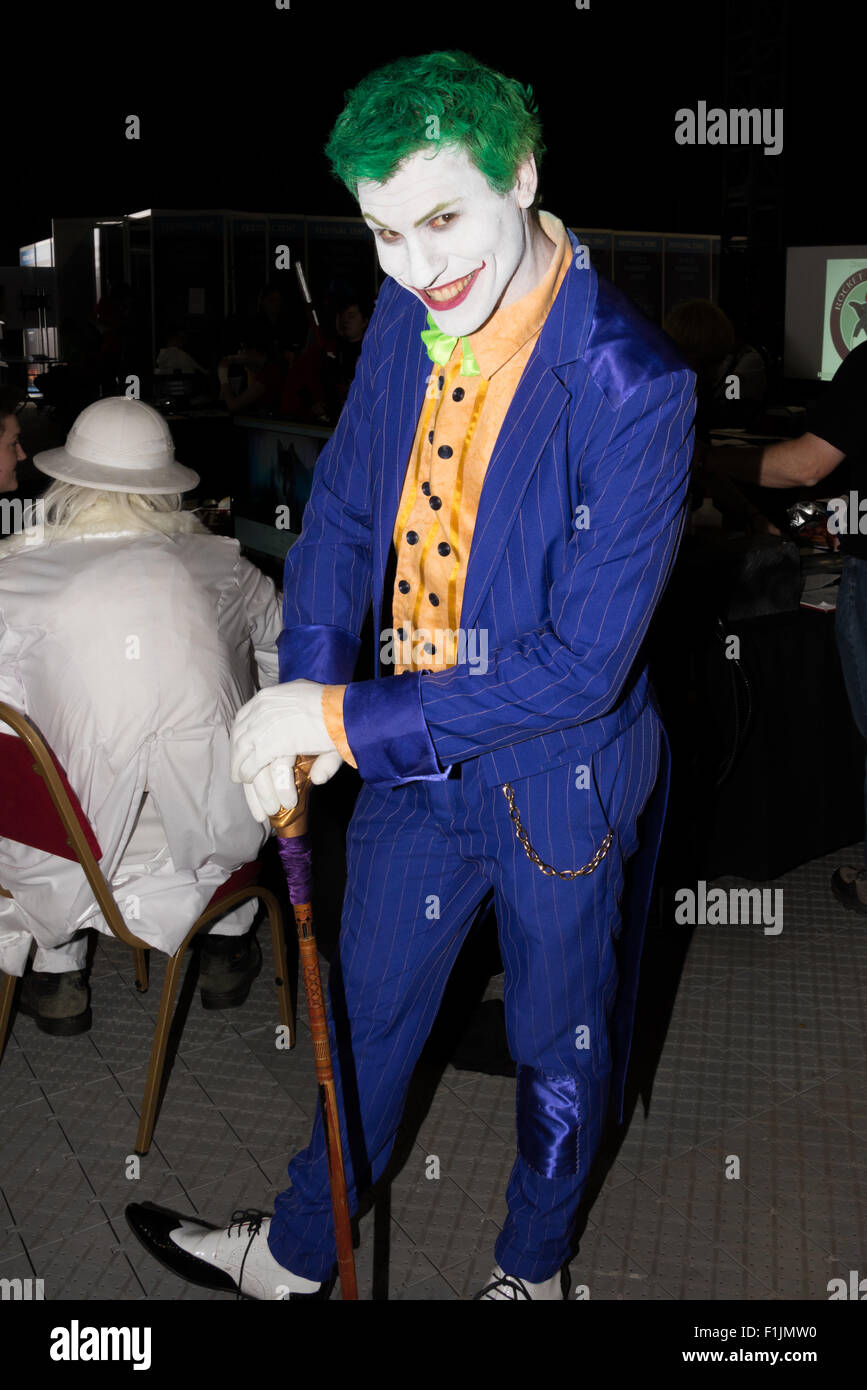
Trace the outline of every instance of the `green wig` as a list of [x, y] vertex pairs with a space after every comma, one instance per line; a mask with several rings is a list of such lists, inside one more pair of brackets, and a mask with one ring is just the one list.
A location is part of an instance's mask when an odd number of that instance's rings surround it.
[[532, 153], [538, 165], [545, 150], [532, 90], [487, 67], [465, 52], [451, 51], [399, 59], [373, 72], [345, 95], [346, 106], [335, 123], [325, 150], [334, 174], [356, 198], [359, 180], [386, 182], [403, 160], [425, 147], [445, 145], [460, 145], [496, 192], [503, 195], [514, 186], [517, 168]]

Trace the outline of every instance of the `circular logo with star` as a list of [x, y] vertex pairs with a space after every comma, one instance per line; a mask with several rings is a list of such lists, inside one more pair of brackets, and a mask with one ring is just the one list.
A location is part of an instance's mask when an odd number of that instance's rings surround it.
[[867, 340], [867, 266], [847, 277], [834, 296], [831, 306], [829, 324], [833, 343], [841, 359], [845, 358], [852, 349]]

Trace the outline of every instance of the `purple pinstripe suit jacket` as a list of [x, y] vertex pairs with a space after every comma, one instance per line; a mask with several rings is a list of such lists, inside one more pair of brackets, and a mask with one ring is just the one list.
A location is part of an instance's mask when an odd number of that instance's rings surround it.
[[[467, 663], [438, 672], [383, 675], [350, 684], [343, 703], [346, 733], [362, 777], [381, 787], [446, 776], [452, 764], [479, 758], [481, 779], [490, 786], [590, 756], [626, 730], [652, 698], [640, 650], [650, 619], [666, 585], [682, 530], [692, 445], [694, 378], [667, 337], [606, 280], [573, 259], [512, 400], [487, 468], [467, 571], [461, 626], [487, 632], [487, 670]], [[301, 677], [329, 684], [351, 683], [365, 615], [372, 600], [377, 657], [381, 619], [390, 607], [385, 585], [397, 507], [431, 365], [420, 338], [427, 312], [415, 297], [389, 278], [381, 291], [347, 401], [334, 434], [319, 458], [301, 536], [286, 558], [282, 633], [279, 642], [281, 682]]]

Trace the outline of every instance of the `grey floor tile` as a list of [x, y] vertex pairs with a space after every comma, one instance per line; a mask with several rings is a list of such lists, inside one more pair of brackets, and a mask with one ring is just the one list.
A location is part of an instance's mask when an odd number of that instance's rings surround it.
[[[826, 1299], [828, 1279], [865, 1267], [867, 1102], [863, 1086], [867, 949], [865, 923], [836, 904], [827, 885], [832, 869], [861, 855], [859, 846], [803, 866], [770, 885], [784, 890], [784, 932], [768, 937], [757, 927], [695, 930], [646, 1116], [640, 1106], [596, 1201], [571, 1270], [574, 1283], [587, 1285], [591, 1300]], [[318, 1099], [303, 989], [298, 1003], [298, 1045], [292, 1052], [275, 1047], [276, 1005], [267, 934], [260, 933], [266, 960], [244, 1007], [217, 1013], [203, 1011], [194, 991], [149, 1154], [140, 1160], [139, 1178], [127, 1177], [166, 959], [154, 951], [149, 994], [135, 992], [128, 948], [101, 936], [91, 979], [95, 1019], [91, 1033], [70, 1039], [47, 1038], [29, 1018], [17, 1017], [0, 1072], [0, 1266], [6, 1277], [46, 1277], [46, 1297], [200, 1300], [232, 1299], [176, 1280], [137, 1245], [121, 1216], [129, 1200], [152, 1200], [220, 1222], [244, 1206], [271, 1210], [291, 1155], [306, 1146]], [[363, 1216], [357, 1261], [361, 1296], [404, 1301], [467, 1301], [489, 1278], [515, 1146], [515, 1082], [446, 1068], [390, 1193], [390, 1200]], [[726, 1157], [735, 1153], [742, 1163], [740, 1180], [725, 1179]], [[485, 997], [502, 997], [503, 975], [491, 980]], [[425, 1176], [435, 1155], [440, 1177]], [[731, 878], [717, 886], [752, 886]]]
[[15, 1250], [18, 1237], [30, 1251], [49, 1241], [55, 1241], [73, 1232], [106, 1220], [97, 1195], [89, 1184], [47, 1101], [39, 1100], [14, 1111], [15, 1127], [4, 1127], [3, 1192], [10, 1219], [0, 1242], [0, 1258], [10, 1244]]
[[0, 1066], [0, 1115], [21, 1104], [28, 1102], [42, 1094], [39, 1083], [27, 1061], [25, 1052], [11, 1037], [7, 1042]]
[[671, 1159], [718, 1134], [725, 1125], [725, 1105], [722, 1097], [698, 1086], [689, 1078], [678, 1078], [676, 1083], [663, 1081], [655, 1083], [647, 1117], [641, 1107], [636, 1108], [626, 1136], [618, 1154], [620, 1161], [632, 1172], [639, 1175], [667, 1158]]
[[444, 1272], [476, 1250], [483, 1231], [495, 1224], [488, 1220], [480, 1207], [459, 1187], [449, 1179], [430, 1180], [404, 1170], [392, 1186], [391, 1214], [394, 1221], [427, 1256], [439, 1272]]
[[715, 1112], [722, 1121], [758, 1113], [773, 1106], [790, 1094], [789, 1089], [732, 1049], [711, 1053], [696, 1040], [684, 1040], [676, 1034], [667, 1040], [668, 1044], [654, 1083], [653, 1093], [656, 1097], [659, 1084], [684, 1087], [693, 1084], [714, 1100]]
[[600, 1228], [590, 1225], [583, 1234], [577, 1254], [570, 1263], [571, 1286], [569, 1298], [576, 1301], [597, 1300], [645, 1301], [668, 1300], [672, 1297], [650, 1275], [647, 1269], [639, 1264], [631, 1251], [622, 1249], [606, 1236]]
[[[0, 1279], [10, 1279], [32, 1280], [37, 1277], [32, 1260], [20, 1239], [16, 1238], [9, 1242], [0, 1243]], [[31, 1294], [35, 1298], [35, 1292], [31, 1283]]]
[[[97, 1013], [98, 1002], [94, 1002], [94, 1041], [101, 1055], [115, 1073], [149, 1060], [160, 1001], [160, 989], [155, 987], [146, 996], [141, 996], [131, 987], [124, 986], [110, 1002], [110, 1006], [101, 1007]], [[202, 1010], [196, 993], [184, 1017], [183, 1028], [176, 1035], [176, 1051], [183, 1056], [192, 1053], [204, 1046], [218, 1042], [232, 1033], [231, 1025], [222, 1013]]]
[[[360, 1298], [384, 1301], [386, 1294], [389, 1301], [417, 1287], [436, 1281], [439, 1277], [436, 1265], [429, 1252], [420, 1248], [382, 1207], [373, 1207], [359, 1222], [359, 1246], [355, 1252], [356, 1272]], [[338, 1287], [334, 1297], [340, 1296]]]
[[269, 1182], [274, 1193], [285, 1190], [290, 1184], [287, 1171], [290, 1160], [308, 1146], [311, 1135], [310, 1123], [305, 1122], [300, 1128], [288, 1132], [285, 1146], [264, 1157], [257, 1156], [257, 1164]]
[[435, 1275], [423, 1281], [398, 1290], [390, 1294], [390, 1301], [455, 1301], [455, 1291], [440, 1275]]
[[463, 1100], [464, 1091], [452, 1093], [441, 1087], [434, 1097], [429, 1110], [416, 1134], [416, 1144], [428, 1155], [438, 1158], [441, 1175], [455, 1176], [455, 1165], [462, 1166], [463, 1172], [478, 1154], [500, 1155], [505, 1149], [514, 1155], [515, 1143], [514, 1120], [505, 1133], [494, 1125], [502, 1123], [502, 1110], [493, 1098], [488, 1106], [480, 1103], [473, 1107]]
[[[198, 1079], [187, 1070], [182, 1059], [178, 1059], [168, 1083], [156, 1121], [154, 1141], [165, 1156], [169, 1168], [184, 1184], [205, 1182], [249, 1166], [254, 1161], [240, 1136], [203, 1090]], [[125, 1092], [138, 1109], [144, 1088], [145, 1074], [143, 1069], [120, 1078], [125, 1086]]]
[[275, 1045], [275, 1034], [273, 1029], [257, 1029], [238, 1038], [239, 1046], [247, 1049], [257, 1062], [295, 1103], [308, 1120], [312, 1120], [316, 1110], [318, 1094], [312, 1045], [308, 1031], [299, 1025], [296, 1046], [292, 1049], [278, 1049]]
[[515, 1079], [484, 1076], [474, 1073], [458, 1073], [467, 1079], [459, 1084], [454, 1080], [449, 1080], [448, 1089], [461, 1105], [457, 1105], [448, 1100], [446, 1087], [440, 1089], [431, 1108], [431, 1117], [442, 1114], [456, 1130], [467, 1123], [466, 1113], [473, 1115], [486, 1126], [514, 1147], [516, 1140], [515, 1096]]
[[[767, 1203], [777, 1214], [796, 1229], [808, 1244], [822, 1250], [826, 1256], [855, 1268], [867, 1245], [867, 1209], [864, 1204], [865, 1170], [863, 1155], [859, 1161], [851, 1143], [855, 1136], [823, 1115], [804, 1095], [729, 1131], [724, 1148], [741, 1159], [741, 1183]], [[705, 1146], [702, 1152], [720, 1168], [725, 1156]], [[856, 1160], [852, 1165], [838, 1166], [838, 1155]], [[815, 1271], [812, 1263], [804, 1266], [815, 1288]], [[726, 1184], [737, 1188], [738, 1181]]]
[[85, 1081], [75, 1087], [50, 1096], [48, 1101], [71, 1148], [78, 1154], [88, 1153], [108, 1158], [116, 1158], [119, 1164], [125, 1156], [133, 1151], [138, 1121], [136, 1110], [115, 1077], [108, 1075]]
[[[769, 1292], [726, 1296], [807, 1299], [821, 1297], [828, 1278], [829, 1251], [797, 1222], [806, 1215], [807, 1224], [827, 1234], [826, 1211], [796, 1165], [781, 1166], [772, 1179], [750, 1187], [751, 1161], [741, 1165], [741, 1179], [725, 1178], [725, 1154], [712, 1155], [705, 1150], [660, 1166], [656, 1172], [642, 1174], [642, 1183], [657, 1195], [659, 1203], [668, 1213], [679, 1213], [692, 1229], [700, 1233], [704, 1247], [735, 1262], [747, 1272], [750, 1283]], [[732, 1155], [746, 1149], [744, 1125], [740, 1134], [730, 1133]], [[765, 1165], [774, 1165], [774, 1159], [765, 1146]], [[757, 1144], [756, 1157], [763, 1151]]]
[[4, 1251], [18, 1237], [33, 1257], [44, 1244], [66, 1240], [108, 1220], [100, 1200], [74, 1158], [70, 1163], [59, 1160], [42, 1166], [39, 1172], [45, 1183], [45, 1187], [35, 1191], [33, 1186], [10, 1192], [7, 1198], [14, 1222], [14, 1230], [9, 1230], [4, 1238]]
[[44, 1280], [45, 1299], [52, 1301], [136, 1300], [142, 1296], [142, 1286], [112, 1224], [105, 1220], [101, 1225], [77, 1233], [65, 1239], [46, 1244], [31, 1253], [37, 1276]]
[[495, 1262], [494, 1247], [500, 1232], [499, 1227], [493, 1222], [485, 1221], [478, 1230], [476, 1240], [472, 1252], [442, 1271], [442, 1276], [446, 1283], [452, 1288], [457, 1299], [461, 1301], [468, 1301], [489, 1281]]
[[204, 1092], [256, 1157], [268, 1155], [289, 1142], [289, 1136], [307, 1125], [306, 1114], [238, 1038], [233, 1038], [202, 1049], [184, 1059], [191, 1074], [195, 1076]]
[[124, 1210], [132, 1202], [152, 1201], [174, 1209], [180, 1209], [187, 1201], [183, 1186], [176, 1176], [166, 1172], [167, 1160], [154, 1146], [146, 1156], [138, 1157], [131, 1152], [126, 1159], [106, 1158], [88, 1154], [81, 1156], [78, 1161], [83, 1174], [90, 1186], [99, 1194], [100, 1204], [107, 1217], [116, 1224], [122, 1223]]
[[854, 1132], [861, 1140], [861, 1154], [860, 1165], [862, 1172], [867, 1164], [867, 1088], [865, 1084], [865, 1068], [857, 1069], [842, 1069], [829, 1078], [824, 1079], [819, 1086], [804, 1092], [804, 1099], [815, 1106], [834, 1126], [831, 1150], [836, 1157], [843, 1147], [848, 1148], [848, 1143], [837, 1133], [836, 1126], [842, 1126]]
[[[14, 1035], [41, 1090], [49, 1096], [78, 1085], [80, 1081], [108, 1074], [90, 1033], [69, 1037], [54, 1037], [42, 1033], [32, 1019], [19, 1014], [14, 1022]], [[3, 1069], [0, 1065], [0, 1077]]]
[[274, 1190], [259, 1166], [252, 1163], [225, 1176], [202, 1183], [183, 1183], [184, 1192], [183, 1211], [192, 1210], [206, 1222], [218, 1225], [227, 1225], [236, 1211], [254, 1209], [270, 1214], [273, 1210]]
[[[653, 1287], [659, 1286], [672, 1297], [682, 1300], [739, 1300], [772, 1297], [771, 1287], [760, 1271], [736, 1259], [710, 1233], [686, 1219], [677, 1208], [639, 1179], [633, 1184], [624, 1184], [609, 1193], [603, 1192], [591, 1211], [591, 1220], [612, 1242], [628, 1252], [638, 1268], [646, 1270]], [[689, 1166], [693, 1160], [689, 1157], [676, 1161], [682, 1166]]]

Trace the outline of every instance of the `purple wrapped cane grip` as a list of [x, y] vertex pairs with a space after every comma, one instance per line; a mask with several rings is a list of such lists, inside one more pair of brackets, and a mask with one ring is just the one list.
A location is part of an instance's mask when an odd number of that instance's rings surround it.
[[311, 902], [313, 893], [311, 844], [308, 833], [293, 837], [278, 837], [277, 844], [280, 856], [285, 870], [290, 900], [294, 904]]

